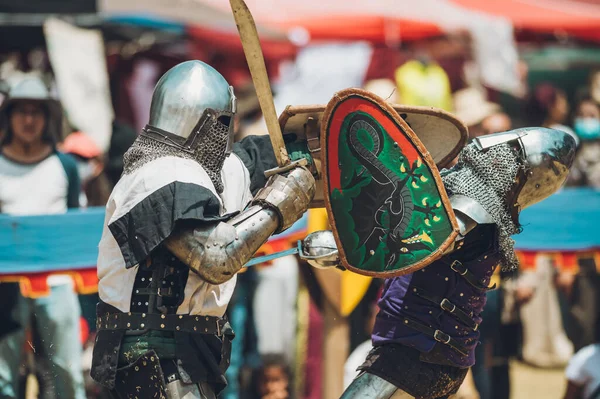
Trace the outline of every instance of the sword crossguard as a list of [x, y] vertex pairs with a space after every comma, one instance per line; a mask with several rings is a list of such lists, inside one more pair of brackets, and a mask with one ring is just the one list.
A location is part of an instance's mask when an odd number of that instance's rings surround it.
[[308, 161], [307, 160], [303, 158], [292, 162], [287, 165], [280, 167], [275, 168], [265, 171], [265, 177], [269, 177], [278, 174], [284, 173], [289, 171], [297, 167], [304, 167], [308, 165]]

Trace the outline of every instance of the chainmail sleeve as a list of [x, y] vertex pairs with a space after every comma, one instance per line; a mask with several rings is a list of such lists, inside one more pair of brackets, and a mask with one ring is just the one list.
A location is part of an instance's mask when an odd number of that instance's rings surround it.
[[222, 193], [223, 185], [221, 178], [221, 170], [225, 161], [228, 136], [228, 127], [217, 120], [206, 130], [205, 134], [198, 138], [193, 152], [182, 151], [178, 146], [169, 145], [164, 141], [157, 140], [155, 136], [163, 136], [167, 139], [173, 136], [169, 133], [153, 127], [147, 126], [124, 156], [124, 174], [131, 174], [146, 164], [156, 159], [169, 156], [173, 156], [196, 161], [201, 165], [210, 178], [217, 192]]
[[502, 262], [502, 270], [515, 270], [518, 266], [518, 261], [514, 251], [514, 240], [509, 237], [520, 232], [520, 226], [514, 222], [511, 216], [511, 204], [508, 200], [508, 196], [514, 185], [517, 175], [521, 169], [525, 167], [525, 161], [518, 152], [507, 144], [495, 146], [484, 152], [478, 150], [473, 143], [463, 149], [460, 155], [458, 163], [450, 169], [441, 171], [443, 183], [450, 196], [458, 194], [468, 197], [478, 202], [491, 216], [497, 226]]

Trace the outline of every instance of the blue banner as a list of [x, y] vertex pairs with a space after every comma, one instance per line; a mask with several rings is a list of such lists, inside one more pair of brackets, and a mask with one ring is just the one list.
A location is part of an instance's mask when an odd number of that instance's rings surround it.
[[[0, 215], [0, 273], [31, 273], [55, 270], [70, 270], [85, 269], [96, 265], [105, 212], [103, 208], [91, 208], [84, 210], [73, 211], [59, 215], [29, 216], [17, 216]], [[573, 251], [595, 249], [600, 249], [600, 191], [588, 189], [565, 189], [542, 202], [524, 210], [520, 216], [524, 231], [519, 235], [515, 236], [517, 249], [532, 251]], [[291, 228], [285, 232], [272, 238], [277, 239], [306, 230], [306, 215]]]
[[523, 232], [515, 237], [517, 249], [533, 251], [576, 251], [594, 249], [600, 249], [600, 191], [586, 188], [567, 188], [553, 195], [545, 200], [522, 211], [520, 221], [523, 227]]
[[70, 211], [64, 214], [36, 216], [17, 216], [0, 215], [0, 273], [29, 273], [56, 270], [70, 270], [86, 268], [96, 265], [98, 254], [98, 245], [102, 233], [105, 211], [103, 207], [74, 211]]
[[[98, 244], [102, 234], [105, 212], [103, 207], [69, 211], [65, 214], [33, 216], [18, 216], [0, 215], [0, 274], [31, 273], [58, 270], [71, 270], [84, 269], [96, 266], [98, 254]], [[289, 229], [278, 235], [273, 236], [272, 239], [280, 239], [292, 234], [301, 232], [306, 229], [307, 219], [306, 215]]]

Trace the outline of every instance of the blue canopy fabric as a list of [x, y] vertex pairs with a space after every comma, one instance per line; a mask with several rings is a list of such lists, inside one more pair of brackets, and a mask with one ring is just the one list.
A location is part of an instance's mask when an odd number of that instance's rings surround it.
[[118, 24], [128, 24], [153, 29], [167, 31], [176, 34], [183, 35], [185, 32], [185, 25], [176, 21], [163, 18], [150, 14], [112, 14], [110, 15], [105, 15], [104, 20], [107, 22]]
[[545, 200], [522, 211], [520, 221], [523, 227], [523, 232], [515, 237], [517, 249], [531, 251], [581, 251], [595, 249], [600, 249], [600, 191], [586, 188], [567, 188], [553, 195]]
[[[20, 216], [0, 215], [0, 274], [31, 273], [58, 270], [71, 270], [88, 269], [96, 265], [98, 254], [98, 244], [101, 237], [105, 213], [104, 208], [91, 208], [84, 210], [74, 210], [62, 215]], [[600, 249], [600, 192], [589, 189], [565, 189], [542, 202], [524, 210], [521, 215], [521, 222], [524, 228], [523, 233], [515, 236], [517, 249], [524, 251], [580, 251]], [[304, 231], [308, 228], [306, 215], [284, 233], [272, 237], [273, 240]]]
[[105, 212], [104, 208], [90, 208], [86, 210], [70, 211], [62, 215], [24, 216], [20, 217], [4, 215], [0, 215], [0, 273], [8, 274], [19, 273], [30, 273], [54, 270], [73, 270], [89, 268], [96, 265], [98, 254], [98, 244], [101, 237]]
[[[18, 216], [0, 215], [0, 274], [34, 273], [47, 271], [88, 269], [96, 266], [98, 255], [98, 244], [102, 234], [105, 212], [104, 208], [100, 207], [83, 210], [74, 210], [60, 215], [26, 216]], [[288, 230], [272, 237], [273, 241], [306, 230], [307, 217], [305, 216]]]

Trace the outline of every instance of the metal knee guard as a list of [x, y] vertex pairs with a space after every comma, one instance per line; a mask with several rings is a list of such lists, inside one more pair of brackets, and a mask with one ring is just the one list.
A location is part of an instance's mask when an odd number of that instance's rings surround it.
[[340, 399], [412, 399], [414, 397], [401, 390], [389, 382], [373, 374], [363, 372], [355, 379], [342, 395]]
[[213, 390], [208, 383], [190, 384], [184, 384], [180, 379], [167, 384], [167, 399], [216, 399], [216, 396]]

